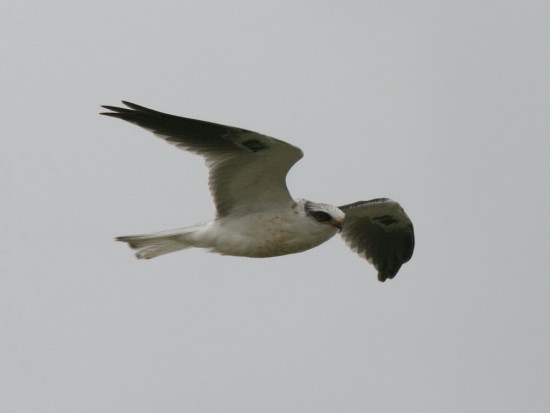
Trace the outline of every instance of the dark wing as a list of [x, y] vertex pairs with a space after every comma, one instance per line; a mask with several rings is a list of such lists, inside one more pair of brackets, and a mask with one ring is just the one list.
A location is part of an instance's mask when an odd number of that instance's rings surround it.
[[147, 129], [168, 142], [178, 147], [201, 155], [205, 158], [210, 171], [209, 178], [209, 186], [214, 198], [218, 216], [225, 216], [231, 214], [242, 214], [280, 207], [287, 207], [293, 202], [286, 185], [286, 177], [288, 170], [304, 155], [300, 149], [282, 141], [244, 129], [170, 115], [156, 111], [131, 103], [122, 101], [128, 108], [109, 106], [102, 106], [112, 111], [101, 114], [119, 118]]
[[338, 207], [345, 213], [345, 217], [341, 234], [346, 243], [351, 249], [367, 259], [378, 271], [378, 279], [383, 282], [387, 279], [391, 279], [396, 275], [403, 263], [409, 261], [413, 253], [414, 247], [414, 234], [412, 222], [398, 203], [386, 198], [381, 198], [368, 201], [362, 201]]

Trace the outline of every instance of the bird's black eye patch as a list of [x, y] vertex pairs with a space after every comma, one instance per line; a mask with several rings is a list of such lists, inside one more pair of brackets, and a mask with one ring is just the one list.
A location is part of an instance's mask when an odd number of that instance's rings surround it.
[[332, 220], [332, 216], [327, 213], [322, 211], [313, 211], [309, 214], [312, 216], [319, 222], [327, 222]]
[[249, 140], [245, 141], [244, 142], [243, 140], [242, 145], [253, 152], [257, 152], [268, 148], [268, 146], [267, 146], [258, 140], [254, 139]]

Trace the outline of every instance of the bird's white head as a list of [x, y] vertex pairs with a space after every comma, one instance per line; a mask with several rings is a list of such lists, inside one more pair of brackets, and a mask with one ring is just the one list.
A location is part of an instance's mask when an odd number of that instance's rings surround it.
[[317, 223], [338, 229], [340, 232], [342, 229], [342, 225], [345, 215], [340, 209], [334, 206], [322, 203], [317, 203], [310, 201], [304, 201], [303, 204], [304, 211], [307, 217]]

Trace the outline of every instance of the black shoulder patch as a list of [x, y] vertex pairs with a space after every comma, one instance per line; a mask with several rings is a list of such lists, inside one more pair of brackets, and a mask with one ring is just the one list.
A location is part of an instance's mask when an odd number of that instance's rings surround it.
[[244, 141], [243, 140], [242, 145], [253, 152], [257, 152], [263, 150], [268, 149], [268, 146], [256, 139], [252, 139], [250, 140]]
[[374, 220], [381, 222], [384, 225], [388, 226], [396, 223], [400, 221], [396, 219], [389, 215], [383, 215], [385, 216], [373, 217], [373, 221]]

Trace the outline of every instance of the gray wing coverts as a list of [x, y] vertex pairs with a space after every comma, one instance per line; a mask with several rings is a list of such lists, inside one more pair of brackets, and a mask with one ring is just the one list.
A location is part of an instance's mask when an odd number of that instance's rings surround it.
[[395, 276], [403, 264], [411, 259], [414, 248], [414, 232], [412, 222], [398, 203], [386, 198], [381, 198], [368, 201], [362, 201], [338, 207], [346, 214], [341, 235], [348, 246], [375, 266], [378, 271], [378, 279], [382, 282]]
[[122, 101], [128, 108], [109, 106], [102, 106], [112, 111], [101, 114], [121, 119], [145, 128], [175, 146], [203, 156], [210, 170], [209, 185], [215, 201], [218, 216], [226, 216], [230, 214], [244, 214], [276, 207], [287, 206], [293, 202], [286, 186], [286, 173], [303, 155], [300, 149], [282, 141], [254, 132], [239, 128], [166, 114], [131, 103]]

